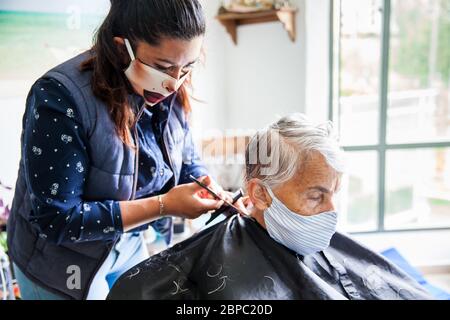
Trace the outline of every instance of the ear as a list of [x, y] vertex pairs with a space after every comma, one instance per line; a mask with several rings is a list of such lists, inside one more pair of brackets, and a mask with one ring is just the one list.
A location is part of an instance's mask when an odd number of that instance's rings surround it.
[[114, 41], [116, 45], [120, 46], [124, 46], [125, 44], [124, 39], [120, 37], [114, 37], [113, 40]]
[[118, 52], [120, 56], [121, 62], [124, 64], [122, 65], [126, 65], [130, 63], [130, 58], [126, 48], [124, 39], [120, 37], [113, 37], [113, 40], [116, 46]]
[[247, 185], [248, 195], [250, 199], [253, 204], [258, 210], [263, 211], [270, 207], [272, 201], [271, 198], [259, 179], [254, 178], [249, 181], [248, 181]]
[[119, 52], [123, 55], [127, 53], [125, 45], [125, 42], [123, 38], [119, 37], [114, 37], [113, 40], [115, 44], [118, 51]]

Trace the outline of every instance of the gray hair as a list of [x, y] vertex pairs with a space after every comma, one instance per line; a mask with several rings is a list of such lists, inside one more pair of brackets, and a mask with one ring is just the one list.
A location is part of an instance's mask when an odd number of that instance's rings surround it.
[[304, 163], [313, 153], [318, 152], [323, 156], [328, 164], [338, 173], [344, 173], [344, 155], [334, 134], [332, 121], [330, 121], [317, 125], [311, 123], [305, 115], [300, 113], [295, 113], [284, 117], [264, 129], [257, 132], [250, 140], [246, 149], [246, 166], [245, 179], [248, 181], [253, 178], [258, 178], [267, 184], [272, 188], [291, 179], [301, 168]]

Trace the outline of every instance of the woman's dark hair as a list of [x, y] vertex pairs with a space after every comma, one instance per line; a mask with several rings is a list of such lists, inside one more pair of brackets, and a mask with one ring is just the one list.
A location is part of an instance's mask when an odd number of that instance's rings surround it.
[[[123, 71], [127, 66], [124, 62], [124, 56], [113, 40], [114, 37], [128, 38], [135, 51], [138, 40], [153, 46], [157, 46], [163, 38], [190, 40], [205, 33], [205, 20], [201, 5], [198, 0], [111, 0], [111, 7], [107, 16], [95, 34], [92, 50], [93, 55], [81, 64], [81, 70], [92, 70], [92, 89], [95, 96], [106, 103], [120, 139], [128, 146], [134, 147], [128, 130], [134, 125], [135, 117], [128, 101], [128, 95], [130, 91], [130, 86]], [[186, 113], [190, 111], [190, 105], [188, 89], [190, 85], [190, 78], [178, 90], [177, 98]]]

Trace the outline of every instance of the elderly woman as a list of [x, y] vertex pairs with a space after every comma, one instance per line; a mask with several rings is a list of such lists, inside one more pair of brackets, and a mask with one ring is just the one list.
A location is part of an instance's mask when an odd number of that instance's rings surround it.
[[246, 209], [247, 215], [232, 215], [224, 221], [165, 251], [137, 265], [124, 274], [111, 291], [109, 298], [114, 299], [427, 299], [428, 295], [415, 281], [381, 256], [335, 230], [338, 217], [333, 199], [339, 188], [343, 167], [343, 154], [333, 136], [330, 124], [314, 126], [303, 115], [295, 114], [281, 119], [253, 137], [247, 147], [246, 156], [246, 185], [250, 202]]

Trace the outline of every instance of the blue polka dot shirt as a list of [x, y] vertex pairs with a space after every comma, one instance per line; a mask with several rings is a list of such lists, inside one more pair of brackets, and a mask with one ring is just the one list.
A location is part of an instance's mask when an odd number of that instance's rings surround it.
[[[30, 94], [34, 96], [34, 104], [25, 116], [26, 123], [23, 134], [23, 150], [25, 158], [24, 163], [27, 176], [27, 186], [31, 194], [33, 212], [31, 218], [31, 223], [38, 228], [40, 236], [58, 244], [88, 241], [111, 240], [123, 231], [119, 201], [103, 199], [96, 201], [83, 201], [83, 192], [89, 166], [89, 156], [85, 137], [80, 129], [82, 125], [74, 107], [74, 103], [68, 90], [54, 79], [40, 79], [32, 88]], [[159, 194], [174, 176], [172, 170], [165, 160], [159, 143], [164, 121], [168, 114], [168, 108], [162, 105], [146, 109], [137, 125], [140, 145], [139, 149], [140, 165], [138, 179], [137, 199]], [[194, 161], [188, 166], [183, 165], [181, 177], [179, 183], [186, 183], [188, 174], [199, 176], [208, 174], [195, 152]]]

